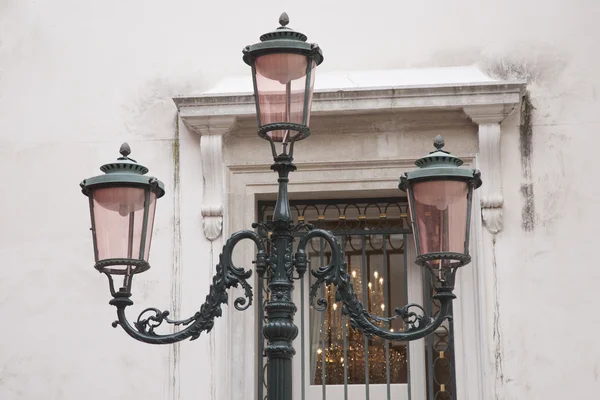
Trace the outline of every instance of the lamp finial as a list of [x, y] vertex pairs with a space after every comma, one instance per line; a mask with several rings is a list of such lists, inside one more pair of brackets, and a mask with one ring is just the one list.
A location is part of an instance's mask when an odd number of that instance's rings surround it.
[[280, 25], [283, 27], [287, 26], [289, 23], [289, 17], [287, 13], [285, 12], [283, 12], [280, 17], [279, 20]]
[[434, 147], [439, 151], [444, 147], [445, 143], [444, 139], [442, 135], [437, 135], [434, 140]]
[[128, 143], [126, 142], [124, 142], [121, 146], [119, 151], [122, 156], [126, 158], [127, 158], [130, 153], [131, 153], [131, 149]]

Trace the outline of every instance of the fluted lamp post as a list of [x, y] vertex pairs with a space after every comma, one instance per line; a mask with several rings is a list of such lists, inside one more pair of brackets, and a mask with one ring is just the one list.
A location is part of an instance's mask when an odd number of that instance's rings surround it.
[[[126, 143], [122, 146], [119, 160], [100, 167], [105, 174], [84, 180], [81, 184], [82, 191], [89, 199], [96, 269], [108, 276], [112, 298], [110, 304], [117, 308], [117, 319], [112, 326], [121, 326], [133, 339], [152, 344], [166, 344], [196, 338], [213, 328], [215, 318], [222, 315], [221, 305], [229, 303], [227, 289], [240, 286], [246, 295], [231, 301], [236, 309], [245, 311], [252, 303], [251, 270], [232, 264], [232, 253], [237, 243], [244, 239], [253, 240], [257, 249], [255, 264], [256, 273], [267, 280], [270, 296], [265, 306], [267, 319], [262, 332], [268, 342], [265, 349], [267, 360], [267, 397], [272, 400], [292, 400], [292, 359], [295, 353], [292, 343], [299, 332], [293, 321], [297, 308], [292, 300], [293, 282], [308, 271], [306, 248], [312, 238], [322, 238], [331, 248], [331, 263], [310, 270], [315, 279], [310, 289], [311, 304], [322, 311], [328, 304], [316, 295], [323, 284], [335, 286], [336, 301], [343, 304], [342, 311], [349, 319], [352, 326], [365, 334], [390, 340], [409, 341], [419, 339], [433, 333], [450, 316], [455, 274], [458, 268], [469, 263], [469, 230], [473, 190], [482, 185], [478, 171], [462, 167], [460, 159], [443, 150], [443, 140], [440, 135], [434, 140], [436, 150], [416, 161], [417, 169], [404, 174], [400, 180], [400, 189], [407, 192], [417, 253], [416, 264], [437, 271], [439, 278], [432, 297], [440, 301], [440, 311], [434, 318], [427, 315], [420, 305], [409, 304], [396, 308], [394, 317], [384, 318], [371, 315], [356, 295], [345, 262], [346, 257], [332, 232], [314, 228], [309, 224], [293, 223], [288, 196], [288, 175], [297, 168], [293, 163], [293, 143], [309, 136], [310, 113], [316, 67], [324, 60], [318, 45], [306, 43], [306, 36], [287, 28], [289, 20], [284, 12], [278, 29], [262, 36], [260, 43], [246, 47], [243, 51], [243, 60], [252, 67], [259, 136], [269, 141], [274, 159], [272, 169], [278, 173], [279, 190], [272, 221], [252, 225], [271, 233], [266, 239], [252, 230], [237, 231], [225, 243], [205, 302], [195, 314], [185, 320], [171, 320], [168, 312], [153, 308], [144, 309], [132, 324], [126, 318], [125, 309], [132, 304], [132, 276], [151, 268], [148, 260], [156, 202], [164, 193], [163, 184], [155, 178], [147, 176], [148, 169], [129, 158], [130, 150]], [[382, 328], [382, 323], [400, 318], [405, 322], [405, 330], [396, 332]], [[180, 326], [177, 332], [161, 334], [156, 331], [164, 323]], [[294, 254], [295, 232], [303, 231]], [[115, 276], [122, 276], [124, 281], [116, 288], [113, 281]]]

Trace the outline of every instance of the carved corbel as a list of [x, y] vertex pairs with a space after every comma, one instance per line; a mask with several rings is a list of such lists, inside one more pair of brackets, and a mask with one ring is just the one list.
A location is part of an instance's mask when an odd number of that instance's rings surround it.
[[481, 201], [482, 217], [487, 230], [493, 234], [497, 233], [503, 229], [503, 203], [501, 153], [500, 145], [501, 135], [501, 122], [506, 117], [513, 107], [508, 107], [503, 104], [498, 105], [465, 106], [464, 111], [472, 121], [478, 124], [479, 148], [478, 165], [485, 183], [481, 188]]
[[190, 124], [190, 128], [201, 135], [200, 144], [204, 184], [203, 197], [201, 208], [201, 214], [203, 218], [203, 228], [205, 236], [208, 240], [212, 241], [218, 238], [222, 232], [224, 203], [224, 192], [225, 190], [223, 157], [222, 152], [223, 140], [223, 136], [229, 133], [235, 124], [236, 120], [235, 116], [205, 116], [200, 119], [196, 119]]

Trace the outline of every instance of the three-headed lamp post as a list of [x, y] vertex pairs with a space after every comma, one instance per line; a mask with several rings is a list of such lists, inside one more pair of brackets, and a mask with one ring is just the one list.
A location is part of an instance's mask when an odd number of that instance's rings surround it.
[[[150, 269], [149, 256], [156, 201], [165, 194], [163, 183], [147, 175], [148, 169], [129, 157], [131, 150], [126, 143], [120, 149], [121, 157], [101, 167], [102, 175], [83, 180], [82, 190], [89, 200], [96, 269], [108, 277], [111, 296], [110, 304], [117, 308], [117, 319], [112, 326], [121, 326], [133, 339], [152, 344], [165, 344], [198, 338], [200, 334], [213, 328], [215, 318], [222, 315], [221, 305], [228, 303], [227, 288], [242, 287], [246, 296], [231, 301], [236, 310], [246, 310], [252, 303], [251, 271], [232, 264], [232, 252], [238, 242], [245, 239], [252, 240], [256, 246], [255, 270], [260, 277], [266, 279], [271, 294], [265, 306], [267, 319], [262, 332], [267, 341], [265, 352], [268, 358], [267, 397], [274, 400], [292, 400], [292, 358], [296, 352], [291, 344], [299, 332], [293, 321], [297, 308], [292, 299], [294, 280], [304, 275], [309, 267], [305, 248], [312, 238], [322, 238], [332, 250], [330, 264], [310, 270], [315, 279], [310, 290], [311, 302], [319, 309], [326, 307], [326, 301], [317, 297], [318, 289], [322, 284], [335, 286], [336, 301], [343, 303], [342, 311], [349, 319], [352, 326], [367, 335], [393, 340], [408, 341], [422, 338], [434, 332], [450, 316], [456, 270], [469, 263], [469, 232], [473, 191], [481, 185], [479, 171], [462, 167], [460, 159], [443, 150], [443, 139], [439, 135], [434, 142], [436, 150], [416, 161], [417, 169], [401, 176], [399, 188], [407, 194], [417, 253], [415, 264], [434, 270], [439, 279], [432, 296], [442, 304], [436, 318], [426, 315], [421, 305], [409, 304], [396, 308], [394, 317], [385, 319], [371, 315], [357, 297], [347, 270], [344, 254], [334, 234], [303, 223], [293, 224], [287, 189], [289, 173], [296, 169], [293, 160], [294, 142], [308, 137], [311, 106], [316, 68], [324, 59], [318, 45], [306, 43], [306, 36], [287, 27], [289, 20], [285, 13], [281, 16], [279, 28], [260, 37], [261, 42], [244, 48], [243, 59], [252, 69], [259, 136], [269, 142], [274, 158], [272, 169], [278, 173], [279, 190], [272, 221], [252, 225], [270, 232], [269, 238], [260, 237], [253, 229], [236, 232], [225, 243], [205, 302], [195, 314], [185, 320], [171, 320], [168, 312], [153, 308], [146, 308], [132, 324], [126, 317], [125, 309], [132, 304], [132, 276]], [[403, 319], [406, 328], [398, 333], [382, 328], [382, 323], [396, 318]], [[158, 333], [157, 328], [164, 323], [180, 326], [175, 333]], [[294, 240], [299, 243], [294, 253]]]

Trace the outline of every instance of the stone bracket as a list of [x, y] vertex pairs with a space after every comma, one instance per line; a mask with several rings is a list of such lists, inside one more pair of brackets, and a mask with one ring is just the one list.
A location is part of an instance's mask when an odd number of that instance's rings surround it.
[[499, 104], [464, 107], [464, 111], [472, 121], [478, 124], [479, 146], [478, 166], [484, 178], [484, 185], [480, 188], [482, 217], [485, 225], [489, 232], [493, 234], [500, 232], [503, 228], [503, 203], [501, 150], [500, 146], [501, 136], [501, 123], [514, 108], [514, 105]]
[[236, 123], [236, 116], [201, 116], [195, 117], [180, 112], [180, 117], [187, 127], [200, 135], [200, 146], [204, 186], [201, 208], [202, 222], [205, 237], [212, 242], [221, 235], [223, 222], [225, 183], [224, 179], [223, 146], [223, 137], [233, 129]]

